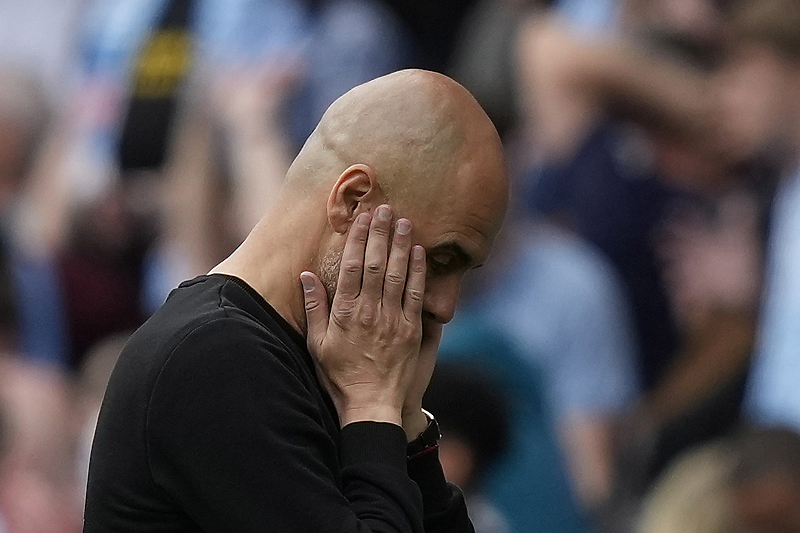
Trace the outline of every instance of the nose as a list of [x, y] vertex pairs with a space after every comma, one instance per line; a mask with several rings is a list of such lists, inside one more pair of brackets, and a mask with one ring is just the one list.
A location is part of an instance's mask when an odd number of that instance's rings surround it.
[[452, 320], [454, 315], [461, 285], [462, 275], [452, 275], [449, 276], [427, 280], [423, 305], [423, 313], [431, 318], [438, 323], [445, 324]]

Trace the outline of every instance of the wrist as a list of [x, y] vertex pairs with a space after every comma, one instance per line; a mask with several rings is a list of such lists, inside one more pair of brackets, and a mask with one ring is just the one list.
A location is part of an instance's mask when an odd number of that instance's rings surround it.
[[417, 438], [429, 425], [429, 418], [421, 407], [410, 410], [403, 410], [402, 417], [402, 424], [407, 436], [409, 442]]
[[403, 410], [403, 428], [406, 432], [406, 437], [409, 443], [410, 442], [418, 437], [429, 426], [432, 415], [426, 411], [421, 407], [417, 407], [416, 409], [410, 410]]
[[371, 405], [360, 407], [350, 407], [343, 409], [340, 415], [340, 426], [343, 427], [351, 423], [369, 421], [391, 423], [403, 427], [403, 420], [400, 410], [389, 406]]

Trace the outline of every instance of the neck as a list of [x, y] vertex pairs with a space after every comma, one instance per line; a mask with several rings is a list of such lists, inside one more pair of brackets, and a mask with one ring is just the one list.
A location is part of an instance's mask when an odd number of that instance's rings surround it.
[[314, 269], [315, 250], [303, 244], [315, 241], [307, 237], [308, 226], [297, 224], [288, 213], [281, 213], [276, 216], [266, 215], [252, 231], [245, 240], [233, 253], [209, 272], [231, 275], [242, 279], [262, 296], [294, 329], [305, 335], [306, 325], [303, 296], [299, 276], [302, 271]]

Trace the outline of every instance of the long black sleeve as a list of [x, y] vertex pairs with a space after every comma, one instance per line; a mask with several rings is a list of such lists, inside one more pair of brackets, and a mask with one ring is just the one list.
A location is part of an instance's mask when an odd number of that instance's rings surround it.
[[436, 454], [409, 461], [406, 457], [406, 435], [401, 427], [388, 423], [358, 422], [340, 429], [335, 409], [318, 382], [305, 342], [259, 295], [240, 280], [224, 276], [204, 276], [181, 285], [156, 314], [130, 338], [114, 370], [102, 406], [92, 451], [83, 533], [257, 533], [472, 533], [461, 492], [445, 483]]
[[468, 516], [464, 496], [460, 489], [446, 481], [438, 455], [438, 450], [434, 450], [418, 456], [408, 461], [408, 474], [421, 489], [423, 498], [424, 520], [424, 528], [426, 533], [474, 533], [474, 528]]
[[[237, 532], [290, 531], [323, 533], [374, 532], [422, 532], [422, 501], [418, 490], [406, 473], [405, 434], [398, 425], [374, 423], [351, 424], [340, 431], [338, 446], [325, 427], [327, 413], [320, 410], [313, 391], [291, 367], [292, 359], [278, 346], [269, 346], [258, 341], [246, 324], [224, 319], [207, 324], [188, 337], [172, 354], [158, 378], [148, 412], [147, 437], [151, 472], [156, 483], [178, 502], [204, 532]], [[332, 466], [340, 464], [339, 473]]]

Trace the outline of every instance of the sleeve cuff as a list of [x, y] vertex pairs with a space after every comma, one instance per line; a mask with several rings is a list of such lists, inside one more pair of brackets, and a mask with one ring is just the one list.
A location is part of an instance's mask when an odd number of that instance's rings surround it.
[[340, 446], [340, 461], [343, 468], [349, 466], [368, 463], [388, 466], [406, 471], [406, 453], [407, 437], [402, 427], [391, 423], [366, 421], [348, 424], [342, 428], [339, 436]]
[[439, 457], [438, 448], [417, 456], [407, 461], [407, 465], [409, 477], [418, 484], [423, 497], [423, 504], [426, 514], [441, 512], [448, 508], [452, 496], [450, 487], [446, 481]]

